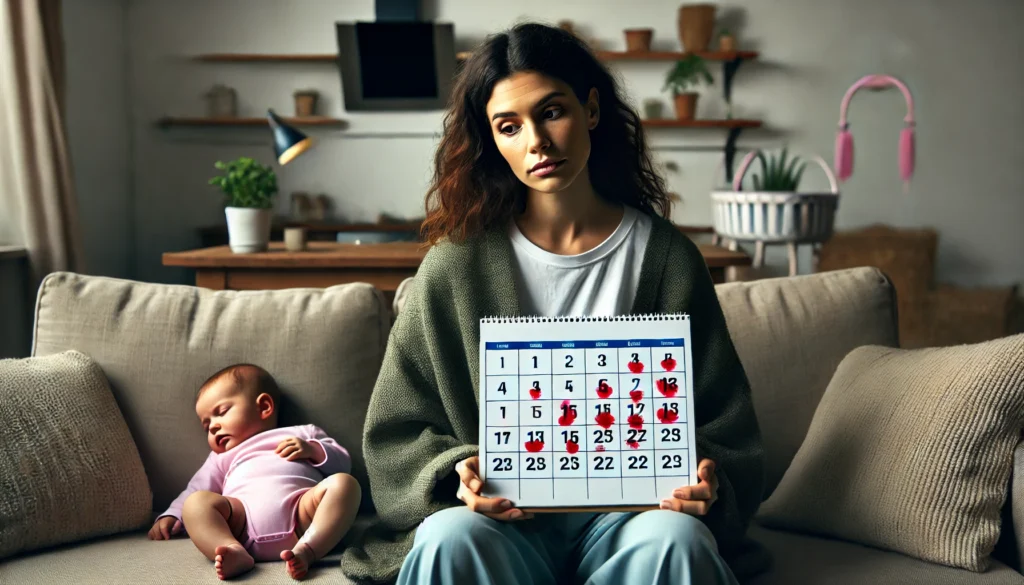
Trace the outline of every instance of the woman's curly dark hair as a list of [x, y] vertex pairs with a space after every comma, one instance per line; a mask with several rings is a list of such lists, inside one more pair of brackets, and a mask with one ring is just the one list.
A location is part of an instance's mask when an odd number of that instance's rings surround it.
[[524, 23], [487, 38], [465, 62], [455, 81], [444, 118], [443, 135], [435, 155], [433, 179], [426, 198], [426, 217], [421, 228], [425, 240], [432, 245], [443, 239], [458, 242], [505, 223], [525, 206], [526, 187], [515, 175], [498, 150], [486, 117], [486, 106], [497, 83], [517, 72], [534, 71], [569, 84], [580, 103], [585, 103], [591, 88], [597, 88], [600, 105], [600, 122], [591, 133], [591, 153], [588, 163], [589, 179], [600, 197], [634, 207], [646, 212], [668, 216], [669, 201], [664, 182], [654, 169], [639, 116], [623, 97], [618, 83], [584, 43], [571, 33], [555, 27], [534, 23]]

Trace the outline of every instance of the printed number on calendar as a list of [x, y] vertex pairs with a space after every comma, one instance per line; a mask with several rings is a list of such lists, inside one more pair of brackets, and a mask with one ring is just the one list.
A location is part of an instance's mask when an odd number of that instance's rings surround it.
[[[646, 441], [647, 429], [629, 429], [627, 432], [627, 443], [631, 444], [634, 443], [641, 443]], [[672, 429], [677, 431], [679, 429]], [[670, 430], [668, 429], [662, 429], [665, 430]]]
[[570, 457], [561, 457], [559, 461], [561, 466], [560, 469], [564, 471], [567, 470], [579, 470], [579, 460], [578, 456], [572, 456]]
[[681, 468], [683, 465], [683, 461], [682, 456], [677, 454], [673, 455], [666, 454], [661, 456], [662, 460], [662, 468], [665, 469]]
[[512, 458], [508, 457], [496, 457], [492, 460], [494, 466], [493, 471], [512, 471]]
[[636, 456], [632, 455], [628, 457], [628, 469], [648, 469], [648, 457], [645, 455]]
[[681, 431], [679, 427], [675, 428], [661, 428], [661, 440], [664, 442], [680, 442], [682, 439]]

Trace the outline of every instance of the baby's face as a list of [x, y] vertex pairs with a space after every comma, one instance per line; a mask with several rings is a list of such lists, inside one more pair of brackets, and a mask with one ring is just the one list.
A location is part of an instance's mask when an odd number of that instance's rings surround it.
[[213, 452], [222, 453], [236, 446], [250, 437], [265, 430], [266, 422], [274, 405], [267, 395], [260, 395], [264, 398], [263, 403], [244, 389], [238, 386], [230, 376], [225, 376], [202, 392], [196, 404], [196, 412], [207, 434], [208, 444]]

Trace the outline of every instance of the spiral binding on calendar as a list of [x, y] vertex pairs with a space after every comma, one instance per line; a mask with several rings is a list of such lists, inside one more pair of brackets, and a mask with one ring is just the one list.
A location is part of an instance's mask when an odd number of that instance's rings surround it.
[[495, 316], [485, 317], [480, 319], [481, 324], [568, 323], [622, 322], [655, 321], [684, 321], [689, 320], [689, 313], [674, 313], [670, 314], [637, 314], [613, 316], [556, 316], [552, 317], [540, 316]]

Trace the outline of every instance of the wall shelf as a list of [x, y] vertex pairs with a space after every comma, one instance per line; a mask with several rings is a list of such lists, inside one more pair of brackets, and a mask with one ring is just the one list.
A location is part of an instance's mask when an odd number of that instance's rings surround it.
[[728, 128], [732, 129], [745, 128], [757, 128], [762, 126], [762, 121], [749, 119], [695, 119], [685, 120], [666, 118], [661, 119], [648, 119], [642, 120], [642, 125], [646, 127], [665, 128]]
[[599, 59], [606, 61], [674, 61], [683, 59], [694, 54], [708, 61], [732, 61], [738, 59], [753, 59], [758, 57], [760, 53], [753, 51], [708, 51], [686, 52], [658, 51], [626, 51], [622, 52], [608, 51], [598, 51], [597, 55]]
[[[753, 59], [758, 57], [760, 53], [753, 51], [710, 51], [688, 52], [656, 51], [596, 51], [598, 58], [605, 61], [671, 61], [683, 59], [691, 54], [695, 54], [709, 61], [732, 61], [738, 59]], [[253, 63], [266, 62], [294, 63], [299, 62], [334, 63], [338, 60], [338, 54], [272, 54], [250, 53], [209, 53], [194, 56], [194, 60], [206, 62], [249, 62]], [[467, 59], [472, 53], [468, 51], [456, 52], [456, 58], [461, 61]]]
[[[270, 123], [266, 117], [225, 117], [221, 118], [199, 117], [163, 117], [157, 122], [160, 127], [181, 126], [266, 126]], [[287, 124], [298, 126], [342, 126], [347, 123], [342, 119], [317, 116], [310, 116], [306, 117], [281, 117]]]
[[[724, 100], [731, 105], [732, 80], [743, 61], [759, 58], [761, 53], [754, 51], [612, 51], [598, 50], [594, 52], [600, 61], [608, 62], [677, 61], [695, 54], [707, 61], [721, 62], [723, 70], [722, 84]], [[726, 180], [731, 181], [737, 140], [742, 129], [762, 127], [762, 121], [747, 119], [698, 119], [692, 120], [655, 119], [642, 121], [642, 127], [649, 128], [718, 128], [729, 130], [724, 147]], [[337, 64], [338, 53], [310, 54], [234, 53], [207, 53], [196, 55], [192, 59], [204, 62], [235, 63], [308, 63]], [[158, 122], [161, 127], [178, 126], [257, 126], [268, 124], [264, 118], [229, 118], [221, 119], [199, 118], [163, 118]], [[287, 120], [289, 124], [320, 126], [344, 126], [344, 120], [320, 117], [302, 119], [292, 118]], [[471, 57], [471, 51], [456, 52], [457, 61], [462, 62]]]
[[237, 53], [212, 53], [196, 55], [194, 59], [198, 61], [211, 62], [282, 62], [286, 63], [305, 62], [310, 62], [333, 63], [337, 61], [337, 54], [259, 54]]

